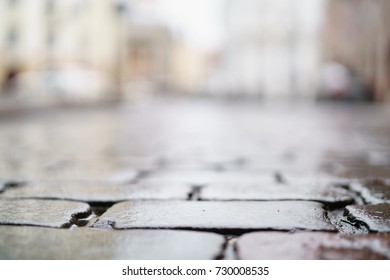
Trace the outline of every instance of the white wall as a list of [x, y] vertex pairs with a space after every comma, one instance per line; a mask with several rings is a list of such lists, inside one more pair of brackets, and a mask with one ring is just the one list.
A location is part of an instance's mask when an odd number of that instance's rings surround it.
[[229, 0], [227, 4], [226, 22], [227, 34], [223, 71], [226, 77], [225, 81], [230, 84], [231, 92], [226, 94], [240, 94], [270, 96], [310, 96], [315, 94], [316, 79], [319, 66], [319, 40], [323, 0]]

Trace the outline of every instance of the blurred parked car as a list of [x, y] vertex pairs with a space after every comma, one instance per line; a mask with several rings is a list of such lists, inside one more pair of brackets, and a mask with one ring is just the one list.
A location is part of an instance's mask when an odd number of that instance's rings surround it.
[[372, 100], [372, 92], [367, 84], [359, 77], [353, 74], [353, 72], [345, 66], [341, 64], [337, 63], [329, 63], [324, 65], [321, 75], [321, 85], [319, 98], [322, 99], [343, 100], [358, 101], [368, 101]]

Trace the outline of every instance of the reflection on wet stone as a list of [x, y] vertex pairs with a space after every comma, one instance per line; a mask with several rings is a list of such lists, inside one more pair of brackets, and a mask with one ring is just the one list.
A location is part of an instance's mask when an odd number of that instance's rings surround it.
[[155, 230], [109, 231], [103, 231], [83, 229], [72, 230], [31, 227], [0, 226], [0, 259], [87, 259], [98, 260], [119, 259], [126, 260], [130, 259], [141, 260], [147, 259], [156, 260], [169, 259], [173, 260], [182, 259], [216, 259], [221, 255], [225, 241], [223, 236], [212, 233], [204, 233], [185, 231]]
[[390, 204], [378, 204], [374, 205], [355, 205], [347, 206], [345, 213], [349, 221], [358, 225], [361, 223], [367, 226], [371, 231], [378, 232], [390, 232]]
[[145, 182], [133, 184], [119, 184], [100, 182], [77, 181], [73, 182], [72, 181], [54, 182], [42, 181], [44, 182], [27, 183], [22, 186], [15, 188], [11, 188], [4, 192], [0, 197], [29, 198], [45, 198], [66, 199], [90, 202], [109, 203], [132, 199], [175, 199], [186, 200], [191, 190], [189, 185], [176, 182]]
[[[390, 208], [390, 27], [390, 0], [245, 0], [176, 1], [170, 0], [46, 0], [36, 1], [0, 0], [0, 258], [84, 258], [101, 259], [132, 258], [227, 259], [236, 257], [249, 258], [380, 259], [389, 257]], [[69, 278], [81, 275], [69, 269], [59, 272]], [[262, 233], [240, 236], [254, 230]]]
[[[288, 231], [298, 229], [364, 234], [370, 231], [388, 231], [388, 197], [390, 132], [389, 110], [370, 106], [329, 106], [319, 103], [314, 106], [295, 104], [279, 107], [273, 104], [245, 102], [229, 103], [190, 99], [157, 99], [150, 102], [125, 104], [87, 109], [56, 109], [34, 111], [14, 119], [0, 119], [0, 176], [6, 184], [0, 184], [0, 224], [17, 224], [16, 228], [24, 232], [14, 247], [18, 255], [34, 258], [40, 253], [43, 258], [58, 257], [50, 248], [62, 248], [60, 242], [50, 241], [50, 245], [40, 245], [46, 252], [28, 252], [22, 240], [32, 244], [47, 232], [32, 233], [35, 229], [24, 230], [24, 225], [55, 227], [86, 227], [74, 236], [70, 229], [58, 237], [63, 243], [71, 234], [86, 246], [69, 237], [75, 252], [67, 252], [69, 258], [91, 253], [86, 258], [95, 258], [88, 247], [101, 253], [97, 258], [117, 258], [105, 250], [113, 250], [110, 244], [123, 244], [110, 234], [133, 232], [137, 228], [153, 228], [151, 240], [160, 240], [155, 243], [138, 243], [146, 248], [160, 248], [166, 243], [157, 258], [171, 257], [170, 252], [181, 249], [179, 243], [156, 238], [161, 232], [154, 228], [187, 229], [219, 232], [226, 235], [256, 230], [269, 230]], [[382, 258], [384, 254], [370, 246], [371, 242], [388, 248], [369, 233], [363, 247], [357, 245], [341, 236], [339, 240], [323, 235], [330, 243], [329, 248], [312, 258], [369, 258]], [[199, 258], [213, 258], [220, 253], [220, 235], [214, 243], [218, 243], [218, 249], [207, 251], [212, 246], [202, 234], [203, 241], [195, 242], [198, 250], [188, 249], [184, 258], [197, 258], [199, 251], [206, 253]], [[100, 234], [108, 234], [98, 246], [93, 242], [96, 233], [89, 233], [91, 225]], [[280, 239], [270, 252], [283, 251]], [[10, 185], [6, 182], [27, 181], [22, 185]], [[370, 181], [355, 181], [360, 178], [383, 179]], [[89, 202], [94, 214], [89, 216], [89, 205], [80, 202]], [[145, 252], [130, 256], [149, 257]], [[346, 204], [349, 216], [342, 216]], [[126, 244], [138, 238], [123, 239]], [[115, 246], [116, 250], [125, 250], [124, 246]], [[307, 237], [316, 246], [317, 240]], [[88, 242], [82, 238], [83, 234], [89, 237]], [[29, 240], [28, 231], [33, 235]], [[306, 245], [310, 255], [310, 245]]]
[[337, 175], [341, 177], [350, 178], [354, 179], [357, 178], [365, 179], [376, 178], [390, 178], [390, 167], [388, 166], [363, 166], [365, 167], [360, 167], [346, 168], [341, 173], [340, 171]]
[[79, 219], [87, 218], [91, 212], [89, 205], [85, 203], [79, 202], [59, 200], [47, 200], [25, 199], [12, 199], [0, 198], [0, 224], [19, 225], [30, 225], [52, 227], [69, 227], [73, 224], [77, 224]]
[[351, 235], [328, 233], [316, 232], [292, 233], [294, 234], [274, 232], [271, 233], [259, 232], [242, 235], [237, 241], [236, 246], [239, 259], [279, 259], [283, 260], [306, 259], [345, 259], [349, 260], [360, 259], [364, 260], [377, 259], [390, 259], [390, 234]]
[[114, 229], [149, 228], [175, 228], [196, 229], [220, 231], [241, 231], [257, 229], [267, 229], [288, 230], [297, 229], [320, 230], [334, 230], [334, 228], [326, 219], [322, 204], [315, 202], [307, 202], [299, 201], [291, 202], [285, 201], [281, 202], [277, 201], [273, 202], [256, 202], [250, 201], [242, 202], [224, 201], [226, 202], [210, 201], [127, 201], [116, 204], [106, 211], [92, 227], [100, 228], [100, 224], [106, 224], [108, 220], [114, 222]]
[[212, 183], [219, 182], [242, 181], [246, 181], [248, 182], [270, 180], [273, 178], [273, 173], [269, 171], [259, 172], [241, 172], [235, 171], [225, 172], [221, 172], [206, 170], [163, 170], [152, 173], [144, 179], [147, 181], [149, 180], [154, 181], [173, 181], [180, 182], [193, 185], [206, 185]]
[[274, 182], [270, 180], [262, 180], [264, 181], [250, 182], [241, 181], [210, 184], [203, 188], [200, 197], [204, 200], [309, 200], [323, 202], [323, 203], [342, 204], [353, 203], [354, 199], [352, 195], [347, 191], [331, 184], [319, 184], [314, 180], [296, 181], [290, 184], [282, 184]]

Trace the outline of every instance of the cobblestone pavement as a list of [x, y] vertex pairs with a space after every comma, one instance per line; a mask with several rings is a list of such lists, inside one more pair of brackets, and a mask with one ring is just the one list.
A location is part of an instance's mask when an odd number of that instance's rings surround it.
[[11, 115], [3, 114], [0, 119], [0, 259], [390, 259], [390, 109], [382, 106], [355, 104], [262, 104], [254, 102], [231, 102], [202, 99], [167, 99], [143, 103], [114, 105], [97, 108], [50, 109]]

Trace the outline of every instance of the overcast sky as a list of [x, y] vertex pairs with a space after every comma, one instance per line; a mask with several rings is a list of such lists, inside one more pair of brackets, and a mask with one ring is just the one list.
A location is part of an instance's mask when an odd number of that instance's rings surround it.
[[220, 47], [224, 36], [223, 21], [223, 15], [225, 10], [224, 6], [225, 0], [161, 0], [163, 13], [169, 25], [177, 32], [182, 35], [184, 39], [191, 43], [195, 46], [205, 50], [211, 50]]

